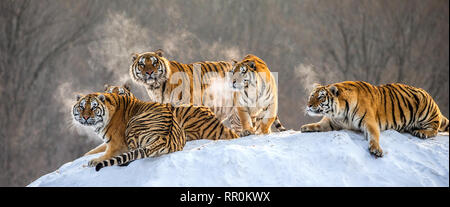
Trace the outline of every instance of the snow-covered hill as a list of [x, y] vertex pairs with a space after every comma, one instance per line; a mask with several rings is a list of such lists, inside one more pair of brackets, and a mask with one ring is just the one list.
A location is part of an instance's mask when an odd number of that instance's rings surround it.
[[150, 158], [138, 160], [125, 167], [108, 167], [96, 172], [94, 168], [84, 167], [89, 160], [100, 155], [98, 154], [80, 158], [64, 165], [54, 172], [45, 175], [33, 182], [29, 186], [345, 186], [449, 186], [449, 138], [448, 133], [427, 140], [423, 140], [408, 134], [402, 134], [395, 131], [386, 131], [382, 133], [380, 139], [381, 146], [386, 153], [383, 158], [376, 159], [368, 153], [368, 142], [364, 139], [363, 134], [350, 131], [338, 131], [322, 133], [303, 133], [291, 131], [276, 133], [264, 136], [250, 136], [229, 141], [218, 141], [202, 140], [188, 142], [183, 151], [173, 153], [156, 158]]

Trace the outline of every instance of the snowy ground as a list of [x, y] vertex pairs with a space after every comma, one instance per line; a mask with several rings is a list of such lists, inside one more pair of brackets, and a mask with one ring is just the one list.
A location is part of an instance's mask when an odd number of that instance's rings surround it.
[[28, 186], [188, 186], [343, 186], [449, 186], [449, 138], [448, 133], [442, 134], [434, 138], [423, 140], [408, 134], [402, 134], [395, 131], [386, 131], [381, 134], [380, 140], [381, 146], [386, 153], [383, 158], [376, 159], [368, 153], [368, 142], [364, 139], [363, 134], [350, 131], [338, 131], [322, 133], [303, 133], [291, 131], [280, 133], [275, 133], [265, 136], [250, 136], [229, 141], [218, 141], [202, 140], [188, 142], [183, 151], [173, 153], [156, 158], [149, 158], [135, 161], [126, 167], [110, 167], [104, 168], [97, 172], [92, 168], [85, 166], [89, 160], [100, 155], [98, 154], [80, 158], [64, 165], [54, 172], [45, 175], [33, 182]]

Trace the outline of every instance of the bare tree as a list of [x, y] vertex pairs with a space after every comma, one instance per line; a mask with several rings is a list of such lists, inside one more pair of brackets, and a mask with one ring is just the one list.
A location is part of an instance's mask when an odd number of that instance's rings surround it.
[[14, 171], [12, 163], [16, 162], [24, 165], [31, 164], [27, 160], [18, 160], [27, 156], [31, 156], [27, 150], [20, 151], [16, 149], [24, 149], [19, 146], [37, 147], [32, 144], [40, 144], [31, 138], [35, 135], [44, 136], [48, 122], [41, 118], [34, 118], [43, 107], [42, 103], [49, 103], [45, 99], [49, 97], [49, 88], [44, 86], [53, 83], [52, 77], [54, 70], [66, 66], [52, 67], [56, 60], [62, 57], [75, 46], [79, 46], [91, 39], [84, 35], [98, 20], [100, 16], [92, 2], [85, 1], [74, 4], [67, 2], [41, 1], [20, 0], [16, 1], [0, 1], [0, 9], [1, 13], [0, 20], [1, 29], [0, 40], [0, 63], [1, 95], [4, 100], [0, 107], [0, 112], [4, 118], [0, 120], [2, 155], [2, 168], [1, 183], [10, 183], [16, 178], [18, 173]]
[[[97, 143], [91, 139], [89, 133], [71, 127], [71, 108], [76, 93], [84, 93], [102, 90], [104, 83], [120, 84], [127, 80], [131, 53], [163, 49], [169, 59], [187, 63], [206, 60], [222, 60], [239, 59], [250, 53], [260, 56], [274, 73], [278, 71], [279, 113], [281, 121], [287, 128], [296, 129], [301, 125], [314, 119], [304, 114], [304, 108], [311, 83], [318, 82], [324, 84], [347, 80], [363, 80], [376, 84], [392, 82], [401, 82], [424, 88], [435, 98], [444, 114], [448, 116], [449, 88], [448, 0], [301, 0], [226, 0], [136, 0], [132, 3], [120, 0], [103, 1], [3, 0], [0, 4], [0, 94], [3, 100], [0, 107], [0, 185], [21, 186], [67, 162], [80, 156]], [[142, 87], [131, 84], [132, 89], [139, 98], [146, 100], [145, 91]]]
[[360, 1], [346, 0], [342, 1], [317, 1], [308, 12], [316, 21], [313, 25], [315, 32], [315, 44], [319, 46], [316, 53], [309, 54], [315, 65], [325, 65], [339, 71], [340, 76], [335, 77], [335, 81], [352, 80], [364, 80], [374, 84], [397, 82], [411, 84], [428, 90], [434, 97], [439, 98], [438, 94], [448, 92], [448, 86], [442, 90], [436, 84], [446, 82], [442, 78], [442, 72], [448, 73], [448, 66], [443, 55], [448, 55], [448, 47], [441, 45], [447, 41], [448, 35], [448, 9], [445, 5], [449, 2], [439, 1], [426, 2], [422, 1], [382, 1]]

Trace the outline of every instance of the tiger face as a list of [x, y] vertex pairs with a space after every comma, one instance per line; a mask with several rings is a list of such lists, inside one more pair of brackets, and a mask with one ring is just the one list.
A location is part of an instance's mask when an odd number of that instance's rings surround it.
[[108, 114], [109, 116], [108, 110], [105, 105], [105, 96], [101, 94], [97, 95], [98, 94], [90, 94], [83, 97], [77, 95], [77, 102], [73, 108], [73, 116], [74, 120], [82, 125], [87, 126], [92, 126], [98, 128], [105, 125], [108, 120]]
[[333, 109], [338, 109], [339, 107], [338, 94], [338, 89], [334, 86], [329, 87], [317, 85], [316, 87], [311, 94], [308, 100], [306, 111], [310, 116], [318, 116], [331, 115], [336, 111]]
[[106, 84], [105, 83], [105, 87], [104, 91], [107, 93], [114, 93], [119, 95], [123, 95], [130, 96], [134, 97], [134, 96], [131, 92], [129, 86], [126, 84], [125, 84], [122, 86], [113, 86]]
[[230, 72], [231, 74], [232, 84], [232, 88], [235, 90], [240, 90], [248, 88], [251, 85], [255, 85], [255, 83], [256, 79], [254, 74], [256, 71], [255, 63], [252, 61], [246, 61], [238, 63], [236, 61], [235, 64]]
[[148, 52], [141, 54], [135, 54], [132, 60], [133, 62], [130, 68], [131, 77], [139, 83], [155, 88], [159, 87], [162, 83], [168, 79], [169, 75], [169, 69], [168, 64], [166, 64], [167, 60], [163, 56], [163, 50], [158, 50], [155, 52]]

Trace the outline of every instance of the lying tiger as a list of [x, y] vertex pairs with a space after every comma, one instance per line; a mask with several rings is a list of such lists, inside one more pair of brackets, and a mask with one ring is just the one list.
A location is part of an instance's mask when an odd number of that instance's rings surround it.
[[[129, 96], [135, 98], [134, 94], [130, 91], [130, 87], [126, 84], [122, 86], [112, 86], [105, 84], [105, 92], [108, 93], [114, 93], [118, 95], [122, 95]], [[198, 136], [198, 128], [200, 128], [200, 124], [189, 124], [183, 129], [185, 129], [186, 137], [186, 141], [188, 141], [200, 139], [201, 139], [199, 134]], [[191, 106], [186, 104], [184, 105], [179, 105], [188, 107]], [[232, 129], [231, 130], [236, 133], [236, 131]], [[225, 128], [229, 128], [226, 125], [225, 126]], [[206, 137], [205, 139], [211, 139], [207, 137]]]
[[182, 150], [187, 140], [204, 139], [218, 140], [219, 139], [231, 139], [239, 137], [233, 131], [227, 128], [219, 121], [211, 110], [206, 107], [187, 105], [179, 106], [175, 107], [169, 104], [163, 104], [152, 102], [144, 102], [137, 99], [132, 96], [118, 94], [114, 93], [94, 93], [83, 96], [77, 96], [77, 102], [73, 108], [73, 114], [74, 120], [84, 126], [93, 127], [98, 135], [103, 139], [104, 143], [85, 154], [87, 155], [101, 152], [105, 152], [103, 156], [89, 161], [88, 165], [95, 168], [97, 172], [103, 167], [115, 165], [125, 165], [132, 161], [143, 158], [156, 156]]
[[384, 130], [393, 129], [402, 132], [408, 132], [416, 136], [424, 139], [436, 136], [439, 131], [449, 131], [449, 120], [441, 114], [438, 106], [430, 95], [422, 89], [397, 83], [377, 86], [361, 81], [347, 81], [323, 86], [317, 85], [310, 96], [306, 110], [309, 115], [314, 116], [323, 116], [322, 120], [318, 123], [306, 124], [301, 127], [301, 132], [320, 132], [333, 130], [346, 129], [358, 130], [363, 131], [366, 137], [369, 141], [369, 151], [378, 158], [384, 155], [379, 143], [380, 130]]

